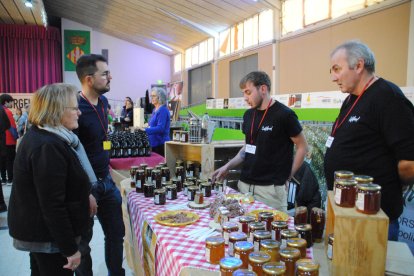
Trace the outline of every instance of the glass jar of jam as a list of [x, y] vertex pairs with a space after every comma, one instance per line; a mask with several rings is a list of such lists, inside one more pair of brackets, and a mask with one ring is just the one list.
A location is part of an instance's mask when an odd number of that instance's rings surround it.
[[161, 189], [155, 189], [154, 192], [154, 203], [157, 205], [165, 205], [166, 201], [166, 190], [163, 188], [159, 188]]
[[161, 170], [162, 181], [170, 181], [170, 171], [168, 167], [162, 167]]
[[219, 218], [220, 225], [224, 225], [222, 224], [229, 222], [230, 218], [230, 212], [227, 208], [223, 206], [224, 207], [219, 207], [219, 214], [220, 220]]
[[230, 233], [234, 232], [238, 232], [238, 224], [235, 222], [225, 222], [227, 223], [223, 223], [222, 228], [223, 237], [225, 240], [225, 244], [228, 244], [229, 240], [229, 237]]
[[274, 218], [274, 217], [273, 213], [269, 212], [260, 212], [258, 215], [258, 221], [264, 222], [266, 227], [267, 232], [268, 231], [271, 231], [271, 223], [273, 222]]
[[255, 272], [259, 275], [263, 275], [263, 270], [262, 268], [263, 264], [264, 264], [270, 261], [270, 256], [267, 254], [263, 252], [254, 252], [249, 254], [249, 269]]
[[224, 191], [224, 185], [222, 181], [216, 181], [214, 184], [214, 188], [216, 193], [223, 193]]
[[177, 199], [177, 189], [176, 185], [168, 185], [167, 187], [166, 185], [167, 195], [167, 199], [169, 200], [173, 200]]
[[204, 197], [211, 197], [211, 195], [212, 187], [210, 183], [206, 182], [204, 182], [203, 184], [202, 182], [201, 189], [203, 193]]
[[271, 261], [271, 262], [266, 263], [262, 266], [264, 275], [279, 276], [284, 276], [286, 271], [286, 267], [285, 264], [279, 261], [275, 262]]
[[177, 178], [173, 178], [171, 179], [172, 185], [176, 185], [177, 191], [177, 192], [181, 192], [183, 188], [182, 182], [183, 184], [183, 182]]
[[356, 207], [357, 211], [366, 214], [375, 214], [380, 211], [381, 201], [381, 186], [380, 186], [376, 184], [359, 184], [357, 187], [357, 196]]
[[139, 167], [141, 169], [145, 171], [148, 166], [149, 165], [145, 163], [141, 163]]
[[289, 239], [293, 238], [297, 238], [299, 234], [296, 230], [290, 229], [285, 229], [281, 230], [281, 248], [285, 248], [287, 246], [286, 241]]
[[206, 240], [206, 249], [205, 254], [207, 262], [214, 264], [219, 264], [220, 260], [225, 257], [225, 242], [223, 237], [219, 236], [214, 236], [212, 237], [208, 237]]
[[163, 181], [161, 182], [162, 188], [166, 188], [166, 186], [168, 186], [172, 184], [172, 182], [170, 181]]
[[243, 268], [247, 269], [249, 264], [249, 254], [253, 252], [254, 251], [254, 247], [253, 243], [246, 241], [239, 241], [234, 244], [234, 256], [237, 258], [241, 259], [243, 264], [241, 268]]
[[265, 239], [267, 240], [262, 240], [260, 246], [260, 251], [262, 251], [270, 255], [271, 257], [271, 262], [278, 262], [280, 259], [279, 251], [280, 249], [280, 242], [270, 239]]
[[306, 253], [307, 243], [305, 239], [299, 238], [291, 238], [286, 241], [287, 247], [295, 248], [299, 250], [301, 254], [301, 258], [306, 258]]
[[153, 184], [147, 183], [145, 184], [144, 185], [144, 196], [147, 197], [152, 197], [154, 196], [154, 192], [155, 188]]
[[176, 168], [177, 167], [181, 167], [180, 166], [184, 168], [183, 165], [184, 167], [184, 161], [180, 159], [177, 159], [175, 163]]
[[186, 195], [187, 197], [188, 193], [188, 187], [194, 186], [193, 185], [193, 183], [191, 182], [184, 182], [183, 185], [183, 191], [184, 195]]
[[280, 250], [280, 260], [285, 264], [286, 268], [285, 276], [295, 276], [295, 267], [296, 261], [300, 259], [301, 254], [299, 250], [295, 248], [286, 247], [286, 248]]
[[335, 195], [335, 191], [336, 181], [342, 179], [353, 179], [354, 175], [354, 173], [350, 171], [340, 170], [341, 171], [336, 171], [334, 172], [334, 176], [333, 191]]
[[194, 201], [196, 192], [199, 190], [198, 187], [193, 185], [193, 186], [188, 187], [187, 189], [187, 193], [188, 201]]
[[135, 180], [135, 176], [138, 169], [138, 166], [131, 166], [129, 171], [130, 173], [131, 180]]
[[197, 204], [203, 204], [204, 202], [204, 196], [202, 192], [198, 190], [195, 193], [194, 202]]
[[176, 169], [175, 174], [177, 178], [178, 179], [182, 182], [186, 181], [185, 180], [185, 171], [183, 166], [177, 166]]
[[261, 242], [264, 240], [271, 239], [271, 232], [269, 231], [261, 230], [257, 230], [253, 233], [253, 237], [254, 251], [260, 251], [261, 246]]
[[228, 243], [228, 253], [230, 256], [234, 256], [234, 246], [236, 242], [241, 241], [247, 241], [247, 234], [246, 234], [242, 232], [232, 232], [229, 234]]
[[302, 224], [298, 225], [295, 225], [295, 230], [297, 230], [299, 235], [298, 236], [298, 237], [306, 240], [307, 244], [307, 248], [309, 248], [314, 245], [313, 244], [312, 232], [312, 228], [311, 224]]
[[150, 184], [154, 183], [152, 181], [152, 172], [153, 168], [151, 167], [146, 167], [145, 171], [146, 179], [146, 183], [152, 183]]
[[365, 175], [355, 175], [353, 179], [357, 181], [357, 184], [368, 184], [373, 183], [373, 177]]
[[310, 259], [299, 259], [296, 263], [296, 275], [299, 276], [318, 276], [319, 274], [319, 264], [316, 262]]
[[239, 230], [248, 235], [249, 233], [249, 224], [253, 222], [255, 222], [255, 217], [251, 216], [243, 216], [239, 217]]
[[145, 183], [145, 171], [141, 169], [139, 170], [137, 170], [136, 177], [136, 191], [137, 193], [141, 193], [143, 192], [143, 188]]
[[295, 225], [299, 224], [303, 224], [307, 223], [308, 211], [306, 206], [297, 206], [296, 208], [295, 206], [294, 223]]
[[335, 202], [338, 206], [343, 207], [351, 208], [355, 206], [356, 196], [356, 186], [357, 182], [355, 180], [351, 179], [340, 179], [336, 181], [335, 188]]
[[194, 162], [192, 161], [186, 161], [186, 176], [189, 177], [194, 177], [195, 175], [195, 169]]
[[258, 275], [254, 272], [250, 270], [246, 269], [240, 269], [236, 270], [233, 274], [233, 276], [256, 276]]
[[162, 188], [162, 184], [161, 171], [157, 169], [153, 169], [151, 175], [153, 184], [154, 184], [157, 189], [160, 188]]
[[281, 230], [288, 229], [288, 227], [287, 222], [283, 221], [275, 221], [271, 223], [272, 230], [271, 231], [272, 235], [272, 239], [277, 241], [281, 241]]
[[242, 262], [240, 259], [232, 257], [226, 257], [220, 260], [220, 268], [221, 276], [232, 276], [235, 271], [242, 266]]
[[265, 229], [265, 223], [261, 222], [253, 222], [249, 224], [249, 228], [248, 239], [249, 241], [253, 242], [253, 234], [255, 231], [262, 230], [264, 231]]
[[130, 188], [136, 189], [134, 188], [136, 188], [136, 184], [135, 179], [134, 180], [130, 180]]
[[325, 226], [325, 211], [322, 209], [317, 207], [313, 207], [311, 211], [310, 220], [312, 228], [312, 236], [313, 242], [318, 242], [316, 243], [322, 242], [324, 228]]
[[333, 254], [334, 238], [334, 234], [332, 233], [328, 235], [328, 239], [327, 254], [328, 259], [332, 260], [333, 258]]

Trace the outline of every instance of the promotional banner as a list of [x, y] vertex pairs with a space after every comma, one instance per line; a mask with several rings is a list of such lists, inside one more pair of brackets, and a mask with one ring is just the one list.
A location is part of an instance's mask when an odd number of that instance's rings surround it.
[[399, 241], [407, 243], [410, 248], [412, 253], [414, 254], [414, 188], [412, 183], [409, 188], [404, 192], [404, 210], [402, 214], [399, 219], [400, 228], [399, 231]]
[[90, 54], [90, 31], [70, 30], [64, 30], [64, 71], [75, 71], [77, 61], [79, 57], [85, 54]]

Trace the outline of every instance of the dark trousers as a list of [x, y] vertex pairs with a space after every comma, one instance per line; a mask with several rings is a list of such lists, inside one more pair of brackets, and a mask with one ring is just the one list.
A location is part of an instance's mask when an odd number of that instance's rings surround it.
[[152, 146], [152, 151], [164, 157], [165, 152], [163, 151], [165, 151], [164, 144], [159, 146], [153, 147]]
[[2, 186], [0, 183], [0, 205], [5, 204], [4, 196], [2, 188]]
[[[15, 157], [16, 151], [16, 145], [7, 145], [6, 148], [6, 152], [0, 156], [0, 168], [1, 178], [4, 182], [5, 181], [11, 182], [13, 179], [13, 165]], [[6, 176], [7, 173], [7, 178]]]
[[[108, 271], [108, 275], [125, 275], [125, 271], [122, 267], [123, 257], [123, 240], [125, 233], [125, 229], [123, 221], [121, 205], [122, 201], [120, 192], [113, 181], [109, 173], [104, 179], [99, 180], [95, 192], [98, 208], [97, 216], [103, 230], [105, 237], [105, 260]], [[82, 239], [79, 247], [82, 255], [81, 264], [75, 272], [77, 276], [92, 276], [92, 259], [91, 261], [89, 242], [91, 241], [93, 233], [93, 221], [91, 218], [91, 227], [82, 235]]]
[[30, 260], [31, 276], [54, 276], [59, 275], [66, 276], [73, 275], [73, 271], [62, 267], [68, 263], [66, 256], [65, 258], [61, 253], [40, 253], [32, 252], [28, 255], [30, 256]]

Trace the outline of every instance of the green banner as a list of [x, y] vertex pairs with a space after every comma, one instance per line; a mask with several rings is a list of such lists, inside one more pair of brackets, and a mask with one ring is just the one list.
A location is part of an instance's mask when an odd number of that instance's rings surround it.
[[79, 57], [85, 54], [90, 54], [90, 31], [68, 30], [64, 30], [64, 71], [75, 71], [77, 61]]

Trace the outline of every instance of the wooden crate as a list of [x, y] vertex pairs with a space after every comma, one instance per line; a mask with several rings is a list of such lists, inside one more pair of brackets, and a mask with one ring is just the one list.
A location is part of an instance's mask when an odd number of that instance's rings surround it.
[[366, 276], [371, 275], [384, 275], [385, 271], [387, 249], [388, 229], [389, 220], [386, 214], [381, 210], [375, 215], [367, 215], [357, 212], [355, 208], [343, 208], [335, 205], [333, 191], [328, 191], [327, 217], [325, 238], [325, 246], [327, 243], [327, 238], [330, 233], [334, 233], [333, 259], [331, 265], [331, 271], [330, 275], [342, 275], [346, 276], [353, 275], [362, 275]]

